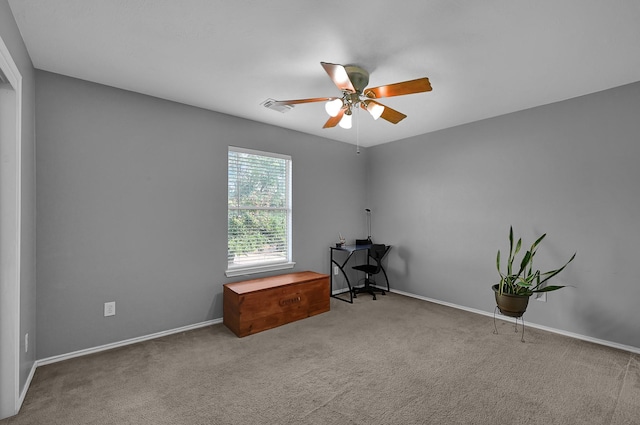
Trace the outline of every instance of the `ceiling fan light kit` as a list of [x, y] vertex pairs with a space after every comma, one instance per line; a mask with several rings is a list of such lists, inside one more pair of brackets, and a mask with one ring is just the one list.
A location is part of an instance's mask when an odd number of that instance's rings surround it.
[[344, 113], [342, 118], [339, 123], [340, 128], [349, 129], [352, 127], [352, 114], [350, 110], [349, 110]]
[[326, 111], [330, 117], [322, 128], [331, 128], [337, 125], [348, 130], [352, 125], [352, 114], [354, 109], [359, 107], [368, 111], [376, 121], [380, 117], [389, 122], [396, 124], [407, 116], [372, 99], [376, 99], [425, 92], [433, 90], [427, 77], [393, 84], [365, 89], [369, 82], [369, 72], [355, 65], [343, 65], [321, 62], [321, 64], [338, 89], [342, 91], [342, 97], [331, 97], [277, 101], [271, 102], [270, 109], [298, 104], [324, 101]]
[[365, 101], [363, 102], [365, 105], [367, 110], [370, 113], [374, 120], [377, 120], [381, 116], [384, 111], [384, 106], [378, 103], [373, 102], [369, 101]]
[[329, 116], [333, 117], [337, 116], [344, 105], [342, 99], [337, 98], [339, 99], [329, 100], [325, 105], [325, 109]]

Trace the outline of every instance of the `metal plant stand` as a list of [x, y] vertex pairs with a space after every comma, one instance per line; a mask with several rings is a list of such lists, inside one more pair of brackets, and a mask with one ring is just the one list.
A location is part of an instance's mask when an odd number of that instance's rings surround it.
[[[515, 332], [518, 333], [518, 320], [519, 318], [522, 322], [522, 327], [521, 342], [525, 343], [524, 335], [525, 329], [525, 325], [523, 315], [519, 316], [510, 316], [515, 318]], [[499, 308], [497, 305], [494, 310], [494, 329], [493, 333], [497, 335], [498, 333], [496, 322], [496, 314], [498, 310], [499, 312]]]

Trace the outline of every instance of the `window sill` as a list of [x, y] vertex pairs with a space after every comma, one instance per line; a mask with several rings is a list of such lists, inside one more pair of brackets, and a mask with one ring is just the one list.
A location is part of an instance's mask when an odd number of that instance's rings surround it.
[[227, 277], [233, 277], [253, 274], [273, 271], [289, 269], [293, 268], [295, 266], [295, 262], [288, 262], [286, 263], [282, 263], [263, 265], [248, 267], [241, 267], [237, 268], [229, 269], [224, 272]]

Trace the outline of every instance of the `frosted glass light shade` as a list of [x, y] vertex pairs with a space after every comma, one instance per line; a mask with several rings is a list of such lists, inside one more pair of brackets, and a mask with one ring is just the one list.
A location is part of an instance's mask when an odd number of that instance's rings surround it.
[[368, 102], [366, 108], [373, 118], [376, 120], [381, 116], [384, 111], [384, 106], [376, 103], [370, 102]]
[[350, 129], [352, 126], [352, 116], [349, 114], [347, 114], [345, 113], [339, 123], [339, 126], [345, 129]]
[[328, 101], [325, 105], [325, 109], [328, 114], [332, 117], [336, 117], [341, 109], [342, 109], [343, 105], [342, 99], [333, 99], [335, 100]]

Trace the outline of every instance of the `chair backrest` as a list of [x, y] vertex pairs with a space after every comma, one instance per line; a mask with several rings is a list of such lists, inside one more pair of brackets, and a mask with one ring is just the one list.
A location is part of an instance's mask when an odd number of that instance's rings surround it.
[[369, 253], [370, 257], [374, 259], [376, 263], [377, 269], [375, 273], [379, 273], [381, 266], [381, 262], [387, 251], [386, 245], [382, 244], [372, 244], [369, 249]]

